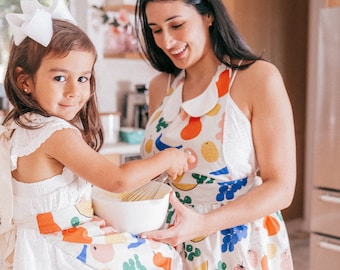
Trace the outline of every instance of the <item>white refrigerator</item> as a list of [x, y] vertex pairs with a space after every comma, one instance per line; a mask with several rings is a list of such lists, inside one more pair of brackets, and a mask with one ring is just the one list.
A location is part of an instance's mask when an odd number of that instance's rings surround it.
[[318, 270], [322, 269], [333, 270], [340, 270], [340, 7], [336, 8], [325, 8], [320, 10], [319, 18], [318, 41], [318, 50], [315, 56], [317, 65], [316, 80], [316, 85], [312, 89], [316, 90], [308, 93], [309, 97], [307, 107], [307, 129], [310, 137], [309, 144], [307, 144], [309, 156], [305, 157], [308, 164], [310, 179], [305, 179], [312, 183], [310, 227], [311, 231], [310, 244], [310, 270]]

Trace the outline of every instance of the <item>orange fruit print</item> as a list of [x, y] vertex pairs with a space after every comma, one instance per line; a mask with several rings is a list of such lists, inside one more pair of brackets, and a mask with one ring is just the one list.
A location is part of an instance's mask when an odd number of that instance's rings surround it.
[[186, 127], [185, 126], [181, 132], [181, 138], [184, 140], [189, 140], [194, 138], [198, 136], [201, 131], [202, 127], [202, 124], [199, 117], [190, 117], [189, 121]]

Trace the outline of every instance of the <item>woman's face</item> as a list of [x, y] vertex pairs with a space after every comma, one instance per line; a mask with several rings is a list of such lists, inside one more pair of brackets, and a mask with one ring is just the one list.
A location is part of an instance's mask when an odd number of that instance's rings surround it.
[[203, 16], [198, 13], [194, 7], [186, 4], [182, 1], [161, 1], [149, 2], [146, 7], [146, 13], [148, 24], [152, 31], [156, 43], [173, 62], [176, 67], [180, 69], [186, 69], [196, 64], [208, 54], [208, 52], [212, 50], [211, 47], [209, 35], [209, 28], [212, 22], [211, 16], [205, 15]]

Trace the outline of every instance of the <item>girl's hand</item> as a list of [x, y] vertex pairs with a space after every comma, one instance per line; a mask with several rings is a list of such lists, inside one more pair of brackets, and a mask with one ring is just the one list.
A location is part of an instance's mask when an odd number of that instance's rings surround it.
[[195, 157], [189, 152], [179, 150], [175, 148], [169, 148], [161, 152], [168, 153], [170, 154], [169, 161], [169, 167], [166, 171], [170, 178], [175, 179], [186, 171], [188, 170], [188, 163], [192, 163], [195, 162]]
[[154, 240], [167, 243], [173, 246], [177, 246], [186, 241], [199, 237], [203, 236], [208, 232], [204, 232], [205, 216], [201, 214], [195, 212], [186, 206], [181, 203], [176, 197], [174, 192], [171, 192], [170, 197], [170, 202], [176, 211], [176, 216], [175, 225], [169, 229], [146, 232], [142, 233], [141, 236], [143, 238], [155, 239]]

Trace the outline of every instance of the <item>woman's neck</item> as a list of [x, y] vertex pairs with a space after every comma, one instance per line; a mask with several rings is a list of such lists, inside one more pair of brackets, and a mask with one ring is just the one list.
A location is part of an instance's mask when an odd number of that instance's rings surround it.
[[185, 77], [183, 87], [182, 97], [183, 101], [191, 99], [197, 96], [203, 92], [207, 88], [216, 72], [218, 67], [221, 63], [217, 58], [211, 59], [210, 57], [209, 61], [205, 61], [195, 65], [185, 70]]

